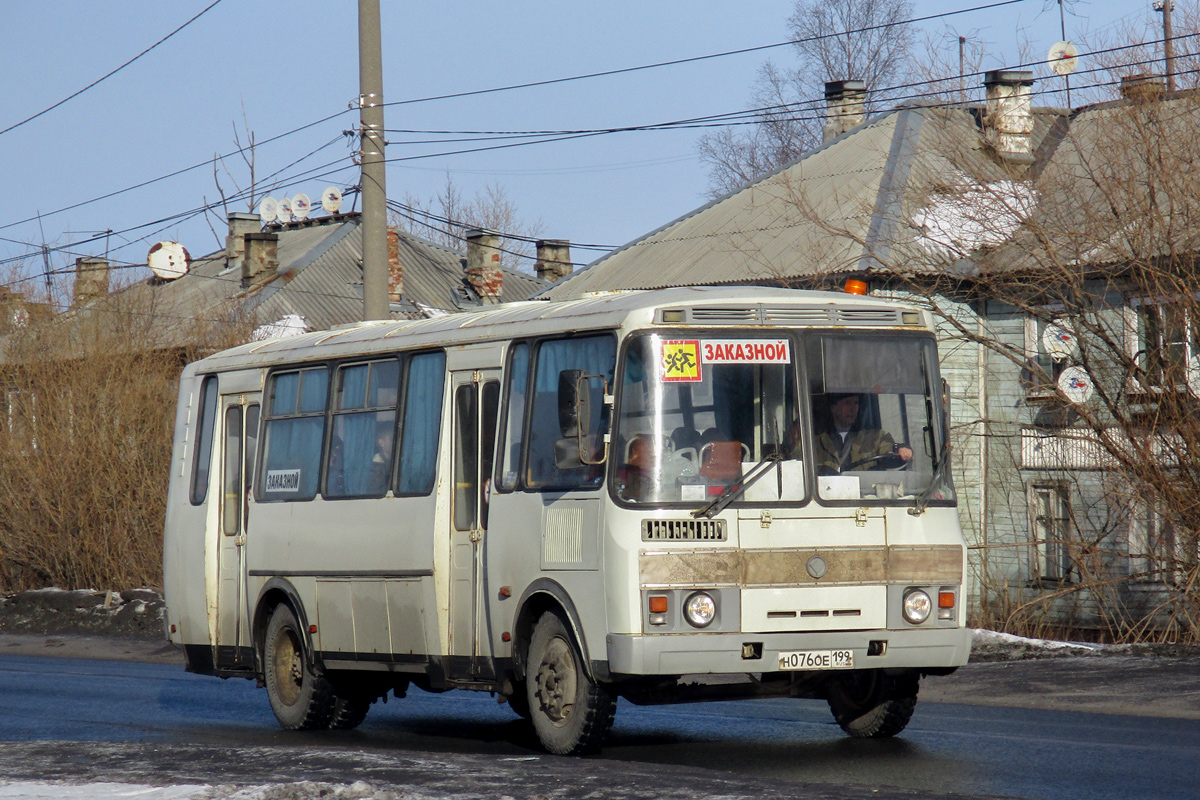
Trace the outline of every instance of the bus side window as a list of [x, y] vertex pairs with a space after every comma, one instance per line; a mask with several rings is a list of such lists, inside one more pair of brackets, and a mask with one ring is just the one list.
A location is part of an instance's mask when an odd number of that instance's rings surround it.
[[529, 359], [530, 346], [524, 342], [514, 346], [511, 353], [508, 378], [505, 429], [499, 444], [502, 456], [499, 474], [499, 489], [507, 491], [517, 488], [523, 445], [525, 439], [524, 430], [527, 402]]
[[[610, 335], [595, 336], [545, 341], [538, 348], [529, 438], [528, 487], [533, 488], [592, 488], [598, 485], [603, 475], [603, 465], [593, 465], [559, 471], [555, 462], [555, 444], [562, 437], [559, 418], [559, 381], [562, 370], [579, 369], [585, 374], [603, 376], [611, 386], [615, 359], [615, 339]], [[591, 400], [596, 407], [602, 404], [602, 384], [597, 380], [589, 383], [589, 390], [596, 394]]]
[[217, 376], [209, 376], [204, 379], [200, 394], [200, 410], [197, 418], [199, 427], [196, 438], [190, 499], [192, 505], [200, 505], [205, 502], [207, 494], [217, 407]]
[[441, 426], [441, 419], [445, 374], [445, 353], [440, 351], [416, 355], [409, 360], [401, 432], [398, 495], [427, 495], [433, 490]]
[[393, 450], [399, 378], [399, 363], [394, 359], [345, 366], [338, 370], [331, 443], [329, 450], [324, 497], [382, 497], [389, 487], [393, 461]]
[[270, 381], [264, 431], [264, 458], [259, 483], [259, 498], [266, 500], [311, 500], [317, 491], [324, 431], [329, 379], [329, 371], [325, 366], [273, 374]]

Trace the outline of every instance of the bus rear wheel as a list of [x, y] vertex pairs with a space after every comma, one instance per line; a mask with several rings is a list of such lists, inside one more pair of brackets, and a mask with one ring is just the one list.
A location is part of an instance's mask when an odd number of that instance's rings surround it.
[[916, 706], [919, 683], [917, 676], [887, 676], [878, 670], [861, 670], [838, 676], [830, 681], [827, 691], [828, 703], [835, 719], [844, 732], [855, 738], [884, 738], [894, 736], [904, 730], [911, 718]]
[[310, 730], [328, 727], [335, 710], [336, 697], [331, 683], [314, 670], [305, 651], [305, 639], [295, 614], [287, 605], [280, 604], [272, 613], [266, 632], [264, 654], [265, 682], [271, 707], [278, 721], [284, 728], [292, 730]]
[[579, 755], [596, 751], [611, 727], [615, 716], [616, 698], [612, 692], [589, 677], [583, 663], [580, 648], [559, 614], [552, 611], [544, 613], [535, 626], [528, 652], [526, 679], [527, 699], [532, 723], [539, 740], [548, 752], [561, 755]]

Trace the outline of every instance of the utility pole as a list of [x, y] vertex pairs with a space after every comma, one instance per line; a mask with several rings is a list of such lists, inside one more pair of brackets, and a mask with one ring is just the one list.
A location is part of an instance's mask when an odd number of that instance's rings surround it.
[[363, 200], [362, 222], [363, 238], [363, 320], [389, 319], [385, 157], [380, 0], [359, 0], [360, 120], [361, 185]]
[[1156, 11], [1160, 11], [1163, 16], [1164, 48], [1164, 54], [1166, 70], [1167, 91], [1174, 91], [1176, 87], [1173, 45], [1173, 31], [1171, 17], [1171, 13], [1173, 9], [1173, 0], [1159, 0], [1152, 5]]

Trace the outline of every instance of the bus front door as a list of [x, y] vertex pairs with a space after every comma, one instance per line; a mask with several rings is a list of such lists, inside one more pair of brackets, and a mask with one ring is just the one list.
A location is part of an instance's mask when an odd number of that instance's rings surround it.
[[454, 421], [452, 522], [450, 536], [451, 587], [450, 608], [450, 657], [447, 672], [452, 680], [478, 681], [494, 678], [489, 637], [486, 630], [487, 616], [482, 607], [485, 546], [500, 387], [498, 370], [471, 370], [452, 373]]
[[244, 394], [222, 396], [221, 413], [221, 490], [218, 533], [218, 584], [215, 664], [219, 669], [253, 669], [253, 650], [250, 638], [245, 553], [250, 491], [259, 425], [260, 395]]

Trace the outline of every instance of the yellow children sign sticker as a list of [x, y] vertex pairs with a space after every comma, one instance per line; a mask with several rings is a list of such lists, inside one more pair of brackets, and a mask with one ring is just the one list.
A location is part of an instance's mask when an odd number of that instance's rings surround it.
[[700, 342], [696, 340], [666, 340], [662, 342], [661, 361], [663, 373], [663, 380], [667, 382], [698, 382], [702, 380], [700, 358]]

